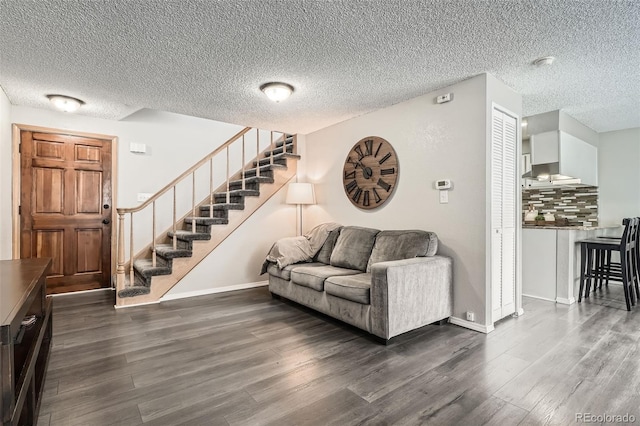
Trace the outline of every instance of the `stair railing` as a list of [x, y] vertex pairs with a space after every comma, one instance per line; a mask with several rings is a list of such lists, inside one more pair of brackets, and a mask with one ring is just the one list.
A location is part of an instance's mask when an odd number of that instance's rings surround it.
[[[230, 146], [238, 141], [241, 145], [241, 167], [239, 171], [239, 177], [242, 182], [241, 189], [246, 190], [246, 169], [251, 168], [251, 164], [246, 164], [245, 137], [252, 130], [256, 130], [256, 177], [260, 177], [260, 129], [246, 127], [232, 137], [168, 184], [140, 205], [135, 207], [127, 208], [118, 208], [117, 257], [116, 282], [117, 289], [124, 288], [126, 275], [128, 271], [130, 285], [134, 285], [135, 278], [134, 269], [134, 260], [144, 255], [146, 248], [135, 256], [134, 245], [134, 231], [133, 214], [142, 211], [151, 206], [152, 221], [151, 243], [148, 247], [151, 251], [151, 259], [153, 267], [157, 265], [156, 248], [157, 232], [156, 213], [156, 203], [161, 196], [172, 190], [172, 245], [173, 249], [177, 249], [177, 225], [179, 221], [177, 215], [177, 186], [191, 175], [191, 213], [194, 218], [198, 216], [196, 211], [199, 206], [196, 200], [196, 172], [205, 165], [209, 164], [208, 195], [204, 202], [209, 202], [209, 218], [214, 218], [215, 191], [214, 182], [214, 158], [224, 151], [226, 166], [225, 174], [226, 186], [226, 203], [230, 203], [230, 183], [232, 178], [230, 164]], [[270, 154], [270, 165], [274, 164], [274, 153], [275, 148], [274, 133], [281, 135], [279, 139], [283, 140], [283, 153], [287, 152], [286, 142], [288, 137], [293, 136], [294, 150], [295, 154], [296, 136], [282, 132], [271, 131]], [[129, 263], [125, 262], [125, 217], [129, 213], [129, 224], [130, 228], [129, 237]], [[192, 232], [196, 232], [197, 226], [195, 218], [191, 227]]]

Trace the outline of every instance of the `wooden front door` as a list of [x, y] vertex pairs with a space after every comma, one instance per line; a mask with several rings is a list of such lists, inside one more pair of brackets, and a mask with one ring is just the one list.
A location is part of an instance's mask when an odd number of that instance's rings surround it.
[[49, 257], [53, 259], [52, 267], [47, 278], [47, 290], [49, 294], [110, 287], [111, 265], [111, 218], [112, 204], [111, 181], [111, 141], [77, 136], [20, 130], [21, 182], [20, 225], [20, 258]]

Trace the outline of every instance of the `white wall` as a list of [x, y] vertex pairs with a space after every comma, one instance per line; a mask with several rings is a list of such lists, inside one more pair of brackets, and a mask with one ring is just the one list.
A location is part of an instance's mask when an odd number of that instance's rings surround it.
[[[444, 89], [362, 116], [323, 129], [306, 136], [306, 155], [303, 160], [307, 180], [316, 184], [317, 205], [309, 206], [305, 209], [305, 229], [327, 221], [335, 221], [345, 225], [356, 225], [382, 229], [422, 229], [436, 232], [440, 239], [439, 252], [454, 258], [454, 315], [461, 318], [466, 310], [474, 311], [479, 322], [484, 321], [486, 308], [485, 259], [486, 150], [487, 126], [487, 75], [481, 75]], [[391, 142], [398, 156], [400, 170], [397, 188], [392, 196], [381, 208], [366, 211], [355, 208], [346, 197], [342, 185], [342, 169], [347, 153], [358, 140], [371, 135], [379, 136]], [[455, 188], [449, 193], [449, 204], [439, 204], [438, 191], [434, 189], [434, 181], [445, 178], [451, 179]], [[453, 92], [453, 101], [443, 104], [435, 104], [436, 95]], [[492, 88], [499, 99], [498, 89]], [[499, 85], [492, 80], [491, 87]]]
[[11, 259], [12, 255], [12, 249], [11, 245], [12, 239], [11, 199], [12, 171], [11, 173], [12, 155], [11, 149], [12, 143], [10, 110], [11, 112], [11, 104], [1, 87], [0, 89], [0, 195], [0, 260]]
[[216, 250], [213, 255], [208, 256], [163, 297], [168, 298], [177, 298], [209, 293], [219, 288], [232, 287], [240, 285], [261, 283], [267, 280], [268, 276], [259, 274], [266, 255], [275, 241], [284, 237], [296, 235], [295, 206], [285, 205], [286, 185], [277, 193], [240, 226], [238, 236], [234, 234], [223, 242]]
[[[243, 128], [240, 126], [160, 111], [142, 110], [121, 121], [106, 120], [33, 108], [10, 107], [10, 119], [6, 118], [4, 103], [7, 97], [0, 96], [2, 108], [0, 135], [8, 134], [8, 141], [3, 135], [1, 148], [2, 168], [1, 178], [2, 188], [1, 206], [3, 212], [0, 230], [3, 241], [11, 235], [11, 217], [5, 218], [4, 211], [10, 211], [11, 201], [11, 191], [5, 189], [6, 176], [11, 177], [11, 149], [10, 122], [66, 130], [118, 136], [117, 168], [118, 172], [117, 207], [132, 207], [139, 204], [136, 200], [137, 193], [146, 191], [153, 194]], [[201, 263], [192, 274], [186, 277], [172, 290], [173, 294], [196, 291], [206, 288], [232, 285], [260, 281], [259, 271], [264, 256], [273, 242], [280, 237], [295, 235], [295, 207], [284, 205], [283, 195], [279, 193], [247, 221], [216, 250], [215, 254]], [[138, 155], [128, 151], [131, 142], [147, 144], [147, 153]], [[247, 138], [247, 159], [255, 156], [255, 136]], [[225, 168], [216, 163], [216, 186], [224, 180]], [[260, 149], [264, 149], [269, 143], [268, 135], [263, 133], [260, 139]], [[190, 203], [191, 191], [189, 182], [183, 196]], [[140, 236], [136, 234], [134, 251], [141, 249]], [[178, 213], [181, 217], [186, 211], [178, 209]], [[164, 231], [167, 227], [158, 226], [158, 231]], [[202, 174], [208, 179], [208, 168]], [[8, 255], [10, 259], [11, 249], [9, 240]], [[136, 225], [143, 222], [136, 217]]]
[[600, 133], [598, 156], [599, 188], [599, 225], [620, 225], [623, 218], [640, 216], [640, 128], [633, 128], [624, 130]]

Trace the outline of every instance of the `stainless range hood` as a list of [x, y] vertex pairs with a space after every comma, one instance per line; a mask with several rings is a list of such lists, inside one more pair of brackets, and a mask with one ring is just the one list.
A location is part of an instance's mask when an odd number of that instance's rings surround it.
[[531, 170], [523, 175], [522, 178], [535, 180], [536, 181], [552, 185], [577, 185], [581, 184], [581, 179], [574, 177], [560, 174], [560, 162], [555, 162], [553, 163], [546, 163], [534, 165], [531, 166]]
[[540, 177], [543, 178], [549, 178], [554, 175], [559, 175], [560, 166], [559, 162], [550, 163], [534, 164], [531, 165], [531, 170], [522, 176], [524, 178], [529, 178], [536, 179]]

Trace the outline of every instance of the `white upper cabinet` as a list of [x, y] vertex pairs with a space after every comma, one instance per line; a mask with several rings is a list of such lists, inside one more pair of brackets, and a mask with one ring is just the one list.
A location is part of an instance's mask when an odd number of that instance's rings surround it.
[[536, 165], [552, 163], [558, 163], [558, 174], [563, 177], [576, 178], [581, 180], [581, 184], [597, 186], [598, 184], [597, 176], [598, 172], [597, 161], [597, 148], [590, 144], [572, 135], [562, 131], [550, 131], [532, 135], [530, 140], [531, 146], [531, 164]]
[[573, 177], [580, 178], [582, 184], [598, 186], [598, 171], [597, 148], [590, 144], [567, 133], [560, 132], [560, 156], [559, 160], [560, 166], [560, 174]]
[[551, 163], [557, 163], [559, 160], [559, 131], [551, 131], [547, 132], [531, 135], [530, 139], [531, 149], [531, 161], [532, 165]]

